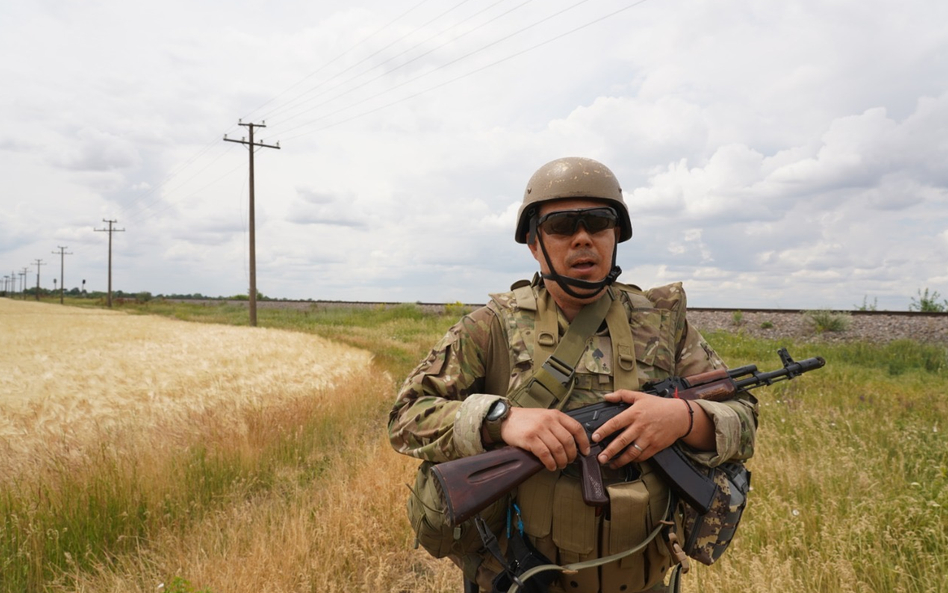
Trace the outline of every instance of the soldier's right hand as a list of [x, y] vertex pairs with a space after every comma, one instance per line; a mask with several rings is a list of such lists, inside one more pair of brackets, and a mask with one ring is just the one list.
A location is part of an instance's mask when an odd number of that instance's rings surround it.
[[517, 446], [530, 452], [538, 458], [548, 470], [563, 469], [576, 458], [578, 452], [584, 455], [589, 455], [589, 441], [581, 424], [569, 416], [557, 410], [513, 407], [501, 425], [501, 439], [508, 445]]

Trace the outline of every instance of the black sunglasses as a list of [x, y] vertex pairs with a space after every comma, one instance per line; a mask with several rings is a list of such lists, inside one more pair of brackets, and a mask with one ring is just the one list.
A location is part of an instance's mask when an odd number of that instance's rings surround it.
[[581, 222], [589, 234], [594, 234], [614, 228], [619, 220], [616, 211], [610, 207], [599, 207], [597, 208], [557, 211], [541, 216], [537, 221], [537, 228], [542, 229], [545, 234], [570, 236], [576, 233]]

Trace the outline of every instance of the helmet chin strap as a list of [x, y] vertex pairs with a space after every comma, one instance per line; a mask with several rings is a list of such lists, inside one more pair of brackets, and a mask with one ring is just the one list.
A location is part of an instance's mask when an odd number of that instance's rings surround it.
[[[616, 265], [617, 251], [617, 243], [613, 248], [611, 271], [600, 281], [587, 281], [562, 275], [557, 272], [545, 248], [543, 241], [542, 233], [532, 230], [539, 241], [540, 248], [549, 269], [551, 273], [541, 273], [542, 279], [555, 281], [565, 293], [574, 298], [585, 299], [596, 296], [608, 286], [614, 283], [623, 270]], [[591, 290], [591, 293], [581, 294], [571, 288], [571, 286], [586, 290]]]

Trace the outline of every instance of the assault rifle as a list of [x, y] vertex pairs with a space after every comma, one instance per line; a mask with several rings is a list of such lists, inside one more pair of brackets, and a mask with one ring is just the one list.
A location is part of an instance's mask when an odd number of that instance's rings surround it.
[[[542, 462], [532, 454], [520, 448], [509, 446], [473, 456], [441, 463], [431, 467], [442, 491], [448, 523], [454, 527], [465, 521], [544, 468]], [[818, 369], [826, 365], [822, 356], [795, 362], [784, 347], [777, 351], [784, 368], [768, 372], [758, 372], [755, 364], [728, 370], [721, 369], [687, 377], [675, 377], [644, 385], [643, 392], [664, 397], [676, 397], [688, 400], [701, 399], [722, 401], [733, 398], [739, 390], [748, 390], [795, 378], [805, 372]], [[708, 512], [716, 490], [716, 484], [682, 452], [676, 444], [652, 456], [653, 466], [680, 496], [700, 513]], [[583, 498], [588, 505], [602, 506], [608, 502], [597, 456], [618, 433], [614, 434], [591, 446], [590, 454], [577, 458], [582, 470]], [[591, 435], [608, 420], [628, 408], [632, 404], [601, 402], [565, 412], [582, 424], [591, 442]]]

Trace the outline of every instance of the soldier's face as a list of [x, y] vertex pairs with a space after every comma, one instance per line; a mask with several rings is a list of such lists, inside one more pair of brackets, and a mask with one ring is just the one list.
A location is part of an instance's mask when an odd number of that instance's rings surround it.
[[[577, 224], [572, 235], [545, 233], [541, 227], [537, 233], [542, 233], [543, 244], [556, 273], [573, 278], [590, 281], [599, 281], [606, 277], [612, 267], [612, 255], [617, 243], [618, 227], [609, 228], [593, 233], [583, 224]], [[552, 212], [597, 208], [605, 206], [602, 202], [586, 199], [566, 199], [542, 204], [539, 214], [540, 218]], [[538, 262], [543, 273], [550, 273], [549, 265], [541, 253], [538, 239], [528, 246]], [[576, 300], [562, 292], [555, 283], [547, 282], [547, 287], [558, 301], [562, 298]]]

